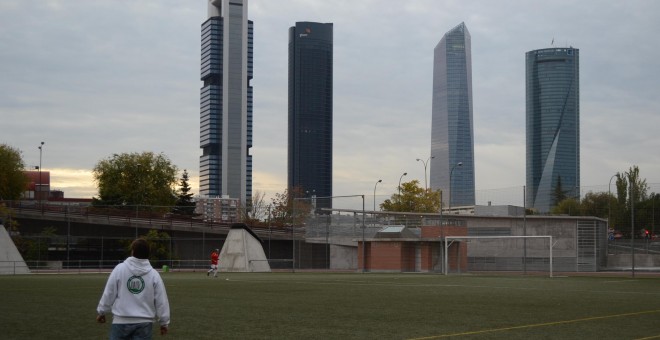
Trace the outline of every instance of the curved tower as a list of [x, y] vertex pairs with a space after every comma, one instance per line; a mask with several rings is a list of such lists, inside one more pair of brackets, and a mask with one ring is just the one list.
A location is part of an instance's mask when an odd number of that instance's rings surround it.
[[542, 213], [548, 212], [557, 202], [558, 197], [570, 197], [579, 198], [580, 176], [580, 139], [579, 116], [579, 49], [572, 48], [550, 48], [535, 50], [526, 53], [526, 206]]
[[473, 133], [472, 79], [471, 74], [471, 37], [465, 24], [461, 23], [446, 33], [434, 49], [432, 112], [432, 132], [430, 180], [430, 187], [434, 190], [442, 190], [443, 207], [452, 207], [475, 205], [474, 137]]

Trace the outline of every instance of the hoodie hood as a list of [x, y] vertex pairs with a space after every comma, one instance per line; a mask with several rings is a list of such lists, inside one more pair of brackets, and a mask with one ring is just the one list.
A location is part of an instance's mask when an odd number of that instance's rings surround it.
[[139, 259], [132, 256], [127, 258], [124, 262], [129, 269], [132, 274], [138, 276], [143, 276], [149, 272], [153, 269], [148, 259]]

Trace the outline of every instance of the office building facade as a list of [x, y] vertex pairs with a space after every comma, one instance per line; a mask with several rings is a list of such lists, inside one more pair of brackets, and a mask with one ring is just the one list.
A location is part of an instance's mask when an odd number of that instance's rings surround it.
[[475, 201], [474, 142], [473, 133], [473, 116], [471, 54], [471, 39], [470, 34], [465, 24], [461, 23], [446, 33], [434, 49], [432, 112], [432, 135], [430, 169], [430, 189], [442, 191], [443, 208], [474, 205]]
[[568, 197], [579, 198], [580, 176], [580, 140], [579, 117], [579, 49], [572, 48], [548, 48], [526, 52], [526, 206], [542, 213], [549, 212], [556, 203], [558, 195]]
[[239, 199], [242, 204], [250, 204], [252, 193], [252, 157], [249, 152], [252, 145], [252, 87], [250, 83], [252, 78], [253, 23], [247, 20], [248, 0], [208, 0], [208, 19], [201, 26], [201, 71], [200, 78], [203, 82], [200, 95], [200, 147], [202, 151], [200, 158], [200, 196], [209, 197], [227, 197]]
[[[332, 197], [333, 153], [333, 23], [298, 22], [289, 29], [288, 94], [288, 190], [299, 189], [305, 197]], [[332, 202], [328, 199], [315, 200], [318, 207], [330, 207]]]

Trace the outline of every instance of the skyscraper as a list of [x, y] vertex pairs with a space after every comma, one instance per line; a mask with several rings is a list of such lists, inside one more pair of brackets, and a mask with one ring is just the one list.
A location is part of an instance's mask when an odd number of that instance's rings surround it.
[[250, 83], [252, 78], [253, 22], [247, 20], [248, 0], [208, 0], [208, 20], [203, 23], [201, 29], [201, 73], [200, 78], [203, 82], [200, 95], [200, 147], [202, 151], [200, 158], [200, 195], [212, 197], [219, 196], [227, 196], [240, 199], [241, 203], [250, 203], [252, 191], [252, 157], [249, 152], [252, 145], [252, 87]]
[[471, 59], [471, 37], [465, 24], [461, 23], [446, 33], [434, 49], [432, 112], [432, 132], [430, 180], [430, 187], [434, 190], [442, 190], [443, 207], [451, 207], [475, 204], [474, 150]]
[[579, 50], [572, 48], [547, 48], [526, 52], [526, 206], [547, 213], [556, 203], [557, 198], [561, 196], [579, 198], [580, 174], [579, 101]]
[[[333, 144], [333, 23], [297, 22], [295, 26], [289, 29], [288, 127], [288, 189], [300, 188], [306, 196], [328, 197], [332, 196]], [[330, 200], [318, 200], [317, 207], [330, 207]]]

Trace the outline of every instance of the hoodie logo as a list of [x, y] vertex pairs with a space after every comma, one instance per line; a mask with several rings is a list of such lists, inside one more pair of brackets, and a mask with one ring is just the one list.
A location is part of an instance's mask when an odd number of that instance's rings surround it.
[[144, 289], [145, 287], [145, 283], [141, 276], [133, 276], [128, 279], [127, 283], [127, 287], [129, 291], [133, 294], [137, 294], [141, 293]]

